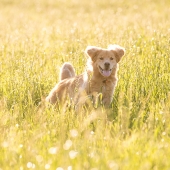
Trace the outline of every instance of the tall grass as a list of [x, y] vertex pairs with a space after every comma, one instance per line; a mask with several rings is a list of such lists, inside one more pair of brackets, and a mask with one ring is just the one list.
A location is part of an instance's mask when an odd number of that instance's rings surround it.
[[[169, 0], [145, 0], [141, 1], [133, 0], [129, 1], [121, 0], [95, 1], [61, 0], [25, 0], [1, 0], [0, 5], [0, 124], [0, 169], [4, 170], [11, 169], [55, 169], [59, 170], [66, 169], [70, 170], [79, 169], [97, 170], [110, 169], [118, 170], [135, 169], [147, 170], [170, 169], [170, 119], [169, 115], [170, 111], [170, 33]], [[84, 51], [87, 45], [106, 47], [110, 44], [118, 44], [126, 48], [126, 54], [120, 64], [118, 85], [115, 91], [111, 107], [107, 109], [100, 107], [90, 110], [83, 110], [78, 114], [71, 108], [62, 108], [58, 110], [52, 107], [46, 109], [43, 100], [58, 80], [59, 69], [63, 62], [68, 61], [75, 65], [77, 75], [84, 71], [86, 62]]]

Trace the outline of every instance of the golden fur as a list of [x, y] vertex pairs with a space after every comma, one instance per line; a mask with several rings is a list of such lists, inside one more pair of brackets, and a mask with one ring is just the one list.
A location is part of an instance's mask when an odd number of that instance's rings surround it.
[[60, 71], [60, 80], [58, 84], [53, 88], [45, 100], [53, 104], [56, 104], [56, 102], [64, 102], [68, 98], [76, 104], [80, 103], [81, 102], [82, 104], [82, 99], [84, 100], [83, 102], [85, 103], [85, 97], [83, 96], [93, 96], [95, 99], [95, 95], [101, 93], [102, 95], [102, 101], [105, 106], [109, 106], [112, 100], [113, 93], [117, 83], [117, 77], [118, 63], [124, 54], [125, 52], [124, 48], [118, 45], [111, 45], [106, 49], [105, 49], [98, 47], [92, 46], [88, 46], [85, 51], [85, 52], [88, 57], [87, 66], [86, 70], [83, 74], [75, 76], [75, 72], [73, 66], [69, 63], [64, 63]]

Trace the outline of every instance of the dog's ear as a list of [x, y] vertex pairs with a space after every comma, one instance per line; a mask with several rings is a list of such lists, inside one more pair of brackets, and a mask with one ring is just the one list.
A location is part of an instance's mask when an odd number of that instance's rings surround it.
[[118, 45], [109, 45], [108, 49], [113, 52], [114, 52], [115, 56], [116, 54], [116, 58], [117, 64], [119, 62], [125, 53], [125, 49], [122, 47]]
[[93, 60], [91, 61], [95, 61], [97, 56], [101, 51], [102, 49], [98, 47], [92, 46], [87, 46], [86, 51], [85, 49], [85, 53]]

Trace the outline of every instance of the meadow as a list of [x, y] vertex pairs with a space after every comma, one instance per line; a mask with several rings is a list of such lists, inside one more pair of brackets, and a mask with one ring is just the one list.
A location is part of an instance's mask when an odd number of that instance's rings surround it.
[[[170, 165], [170, 44], [170, 0], [96, 0], [90, 1], [84, 0], [0, 0], [0, 135], [0, 170], [23, 170], [27, 169], [68, 170], [170, 170]], [[43, 101], [53, 86], [58, 82], [59, 70], [63, 62], [68, 61], [74, 65], [77, 75], [85, 71], [86, 59], [84, 51], [88, 44], [105, 48], [110, 44], [118, 44], [126, 48], [126, 53], [121, 62], [118, 74], [119, 81], [114, 94], [112, 104], [108, 110], [101, 106], [84, 111], [82, 108], [82, 113], [76, 114], [74, 108], [62, 108], [46, 107]]]

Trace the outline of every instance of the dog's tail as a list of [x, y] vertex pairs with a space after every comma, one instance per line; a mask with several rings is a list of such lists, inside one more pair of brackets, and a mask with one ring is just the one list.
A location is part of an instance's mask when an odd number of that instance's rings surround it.
[[75, 77], [75, 71], [71, 63], [67, 62], [65, 62], [62, 66], [62, 67], [60, 71], [60, 80], [62, 80], [68, 78]]

